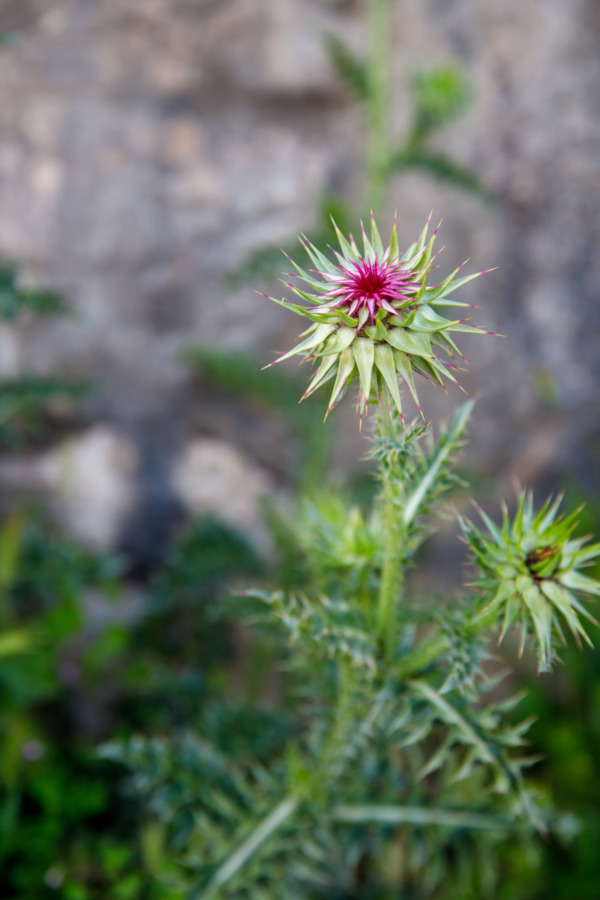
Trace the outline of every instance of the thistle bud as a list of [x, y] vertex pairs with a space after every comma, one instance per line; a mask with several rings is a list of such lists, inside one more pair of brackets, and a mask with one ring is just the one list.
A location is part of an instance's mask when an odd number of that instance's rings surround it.
[[487, 619], [496, 613], [501, 624], [500, 641], [512, 625], [521, 625], [521, 653], [529, 630], [533, 632], [537, 646], [539, 667], [541, 671], [549, 669], [555, 656], [555, 644], [560, 641], [564, 642], [563, 623], [567, 626], [577, 641], [590, 641], [582, 620], [596, 621], [580, 601], [580, 595], [600, 595], [600, 582], [580, 571], [600, 556], [600, 544], [586, 546], [588, 539], [572, 537], [577, 524], [578, 511], [565, 517], [558, 514], [561, 497], [546, 502], [538, 514], [534, 514], [532, 493], [521, 493], [517, 510], [512, 522], [505, 508], [502, 528], [497, 527], [483, 511], [479, 511], [488, 532], [482, 532], [470, 521], [461, 517], [461, 527], [481, 574], [477, 584], [489, 599], [481, 614]]
[[[395, 222], [388, 247], [384, 247], [372, 215], [370, 237], [362, 230], [362, 252], [351, 236], [348, 240], [334, 224], [341, 251], [334, 251], [335, 261], [331, 260], [306, 239], [301, 240], [314, 268], [307, 272], [291, 261], [296, 271], [293, 276], [306, 284], [302, 289], [296, 284], [284, 282], [289, 289], [304, 301], [302, 305], [287, 299], [268, 298], [312, 322], [298, 345], [274, 362], [280, 362], [293, 356], [312, 361], [317, 367], [302, 399], [309, 396], [326, 382], [333, 381], [327, 412], [336, 404], [355, 377], [359, 383], [358, 407], [362, 419], [372, 395], [386, 400], [403, 417], [399, 381], [405, 385], [417, 406], [421, 410], [414, 379], [415, 372], [444, 387], [444, 378], [460, 387], [452, 370], [459, 368], [458, 359], [464, 360], [452, 337], [453, 332], [491, 334], [469, 324], [467, 319], [447, 319], [439, 311], [446, 306], [465, 307], [470, 305], [449, 299], [452, 293], [483, 272], [457, 278], [461, 265], [438, 285], [427, 285], [435, 259], [433, 251], [437, 230], [428, 238], [429, 221], [418, 239], [402, 256], [399, 249]], [[444, 360], [437, 355], [440, 349], [446, 354]]]
[[530, 573], [536, 578], [541, 579], [550, 578], [557, 574], [559, 569], [562, 552], [562, 546], [544, 546], [546, 547], [536, 548], [529, 553], [525, 561], [527, 567]]

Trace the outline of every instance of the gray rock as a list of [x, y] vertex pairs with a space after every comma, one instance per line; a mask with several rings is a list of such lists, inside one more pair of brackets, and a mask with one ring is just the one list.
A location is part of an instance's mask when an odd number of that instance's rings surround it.
[[134, 445], [122, 434], [110, 426], [98, 424], [79, 435], [71, 438], [46, 452], [22, 458], [0, 460], [0, 481], [5, 491], [37, 490], [49, 499], [50, 507], [65, 533], [93, 550], [106, 551], [116, 546], [123, 524], [133, 508], [136, 500], [136, 472], [138, 461]]
[[262, 552], [272, 549], [262, 518], [261, 503], [267, 495], [273, 497], [274, 489], [273, 482], [268, 473], [254, 465], [248, 458], [233, 446], [223, 441], [199, 438], [190, 442], [175, 461], [172, 472], [173, 491], [187, 511], [193, 515], [212, 515], [245, 535]]

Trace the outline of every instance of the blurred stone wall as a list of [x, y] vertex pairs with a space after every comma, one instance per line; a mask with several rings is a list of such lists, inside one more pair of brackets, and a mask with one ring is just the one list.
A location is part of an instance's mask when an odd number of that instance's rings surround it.
[[[224, 277], [264, 244], [289, 243], [291, 235], [314, 224], [320, 197], [332, 189], [355, 201], [360, 194], [364, 125], [355, 103], [339, 84], [324, 51], [322, 33], [330, 30], [360, 50], [365, 44], [364, 3], [353, 0], [0, 0], [0, 30], [12, 29], [12, 39], [0, 50], [0, 254], [19, 261], [28, 280], [61, 289], [78, 310], [76, 320], [33, 325], [0, 340], [0, 372], [9, 373], [19, 366], [94, 377], [100, 386], [82, 408], [83, 448], [99, 433], [101, 447], [90, 450], [91, 467], [114, 464], [130, 488], [115, 491], [121, 502], [98, 546], [124, 542], [136, 555], [153, 554], [180, 509], [227, 505], [227, 484], [238, 495], [247, 481], [256, 495], [285, 483], [285, 467], [294, 463], [281, 422], [241, 402], [228, 401], [193, 377], [180, 355], [193, 342], [255, 352], [266, 363], [297, 336], [297, 322], [252, 291], [263, 283], [225, 288]], [[538, 481], [562, 466], [579, 467], [592, 488], [591, 449], [598, 434], [600, 362], [600, 203], [600, 3], [591, 0], [396, 0], [393, 41], [395, 66], [394, 127], [400, 135], [409, 117], [406, 77], [415, 67], [455, 59], [464, 66], [474, 86], [474, 103], [462, 121], [447, 126], [437, 142], [480, 175], [500, 198], [497, 210], [421, 176], [399, 176], [380, 220], [398, 213], [402, 240], [411, 241], [431, 210], [443, 220], [444, 267], [448, 270], [468, 255], [477, 268], [501, 267], [475, 285], [469, 297], [483, 306], [479, 319], [507, 337], [464, 341], [471, 369], [464, 385], [482, 396], [474, 423], [471, 453], [481, 469]], [[0, 465], [0, 477], [55, 487], [61, 480], [48, 460], [65, 453], [59, 446], [41, 458]], [[350, 414], [334, 414], [346, 434], [339, 456], [347, 465], [362, 452]], [[426, 394], [428, 416], [447, 414], [461, 397]], [[184, 487], [212, 478], [212, 451], [224, 493]], [[243, 524], [252, 529], [247, 507]]]

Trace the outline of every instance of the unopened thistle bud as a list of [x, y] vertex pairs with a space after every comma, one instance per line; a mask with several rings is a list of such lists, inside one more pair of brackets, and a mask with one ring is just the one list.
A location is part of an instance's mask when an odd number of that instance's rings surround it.
[[483, 511], [479, 510], [488, 532], [483, 534], [470, 520], [461, 518], [462, 529], [481, 574], [477, 584], [489, 597], [489, 602], [482, 613], [486, 618], [496, 613], [501, 624], [500, 641], [512, 625], [521, 625], [521, 652], [528, 632], [533, 631], [536, 639], [540, 671], [547, 670], [552, 663], [556, 641], [564, 641], [562, 623], [566, 625], [578, 641], [582, 638], [590, 643], [582, 620], [596, 621], [579, 600], [579, 595], [600, 595], [600, 582], [582, 573], [581, 569], [600, 556], [600, 544], [586, 546], [587, 538], [576, 539], [571, 536], [577, 525], [578, 511], [566, 517], [558, 515], [561, 498], [547, 501], [538, 514], [534, 515], [532, 494], [522, 492], [515, 517], [512, 522], [505, 508], [502, 527], [496, 526]]
[[[359, 383], [358, 405], [362, 419], [372, 395], [387, 400], [403, 417], [399, 381], [404, 383], [421, 412], [414, 380], [415, 372], [443, 386], [443, 378], [461, 387], [451, 370], [458, 369], [457, 359], [464, 360], [451, 335], [456, 332], [490, 334], [468, 323], [467, 319], [447, 319], [440, 312], [445, 306], [466, 307], [471, 305], [450, 299], [450, 295], [483, 272], [457, 278], [461, 265], [439, 284], [427, 286], [434, 261], [433, 247], [438, 229], [428, 238], [429, 221], [418, 239], [402, 256], [399, 252], [395, 222], [389, 244], [385, 249], [372, 216], [370, 239], [362, 228], [362, 253], [352, 237], [346, 239], [333, 222], [341, 251], [334, 251], [335, 261], [331, 260], [306, 239], [301, 240], [314, 268], [307, 272], [290, 260], [297, 273], [291, 276], [305, 282], [303, 289], [292, 283], [284, 282], [291, 291], [303, 300], [303, 305], [284, 299], [268, 298], [312, 322], [299, 344], [274, 362], [297, 356], [318, 365], [302, 400], [328, 381], [333, 381], [327, 414], [356, 376]], [[436, 354], [440, 349], [449, 357], [443, 360]]]

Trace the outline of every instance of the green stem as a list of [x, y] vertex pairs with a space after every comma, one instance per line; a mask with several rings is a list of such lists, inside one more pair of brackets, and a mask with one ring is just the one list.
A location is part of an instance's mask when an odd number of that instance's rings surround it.
[[299, 803], [298, 799], [294, 797], [287, 797], [277, 805], [238, 848], [228, 858], [220, 867], [214, 875], [208, 888], [214, 890], [227, 883], [274, 831], [297, 810]]
[[327, 780], [331, 778], [332, 774], [339, 766], [339, 747], [345, 744], [347, 740], [346, 730], [348, 721], [352, 714], [353, 704], [353, 671], [346, 661], [340, 661], [338, 668], [338, 682], [332, 723], [323, 747], [319, 763], [319, 769], [320, 777]]
[[[387, 660], [391, 658], [396, 642], [396, 626], [397, 610], [400, 599], [403, 579], [402, 562], [402, 550], [404, 534], [404, 526], [398, 509], [394, 501], [393, 486], [384, 471], [382, 498], [383, 502], [384, 551], [377, 614], [377, 635]], [[387, 411], [379, 408], [378, 428], [382, 434], [389, 429], [390, 423]]]
[[443, 654], [447, 646], [447, 640], [443, 637], [434, 637], [417, 648], [407, 655], [400, 663], [396, 671], [400, 678], [407, 678], [421, 671], [439, 659]]
[[367, 161], [366, 208], [378, 208], [384, 196], [388, 178], [389, 144], [389, 93], [390, 71], [390, 27], [391, 23], [390, 0], [369, 0], [369, 36], [367, 120], [368, 134]]
[[387, 658], [391, 657], [396, 639], [396, 619], [397, 607], [400, 597], [402, 582], [402, 576], [401, 555], [399, 551], [401, 543], [401, 531], [398, 520], [398, 514], [394, 504], [389, 485], [384, 485], [384, 511], [383, 516], [385, 535], [383, 564], [379, 595], [377, 627], [378, 636]]
[[371, 822], [390, 824], [434, 825], [448, 827], [509, 831], [514, 829], [514, 823], [507, 818], [479, 813], [468, 810], [433, 808], [414, 806], [391, 806], [371, 804], [352, 806], [338, 806], [333, 809], [333, 818], [339, 822], [349, 824]]

